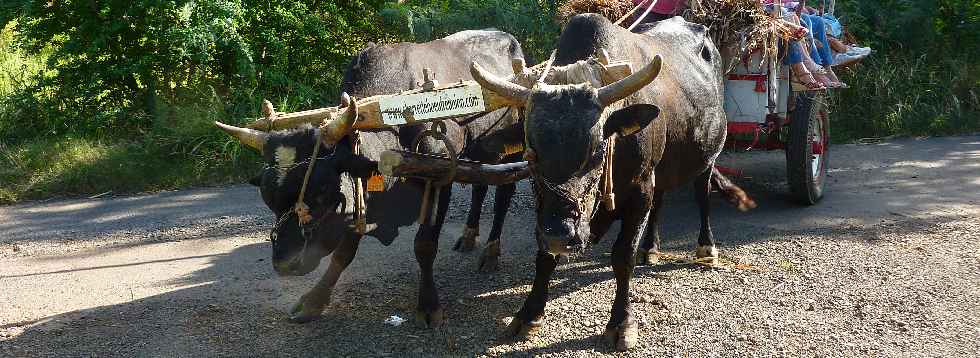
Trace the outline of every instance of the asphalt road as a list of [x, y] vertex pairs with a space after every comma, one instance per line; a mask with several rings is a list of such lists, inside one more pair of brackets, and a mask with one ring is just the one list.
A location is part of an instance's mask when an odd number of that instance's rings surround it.
[[[980, 349], [980, 151], [980, 136], [902, 140], [873, 144], [832, 146], [827, 198], [813, 208], [792, 204], [786, 195], [782, 152], [725, 154], [721, 163], [743, 169], [745, 176], [736, 180], [758, 201], [758, 209], [741, 214], [715, 197], [713, 224], [726, 268], [713, 269], [677, 262], [638, 268], [631, 301], [641, 325], [639, 348], [627, 353], [615, 353], [600, 338], [611, 304], [614, 282], [606, 253], [616, 229], [590, 253], [559, 267], [554, 277], [545, 326], [538, 335], [523, 341], [500, 340], [496, 337], [528, 292], [533, 275], [532, 202], [526, 183], [518, 190], [505, 231], [500, 273], [476, 274], [477, 253], [461, 254], [449, 250], [463, 228], [468, 189], [459, 190], [441, 240], [436, 277], [450, 321], [440, 330], [419, 329], [413, 321], [417, 273], [409, 229], [389, 248], [368, 238], [336, 289], [333, 302], [321, 320], [303, 325], [287, 323], [285, 312], [324, 269], [302, 278], [278, 278], [271, 269], [266, 233], [272, 219], [252, 186], [209, 188], [128, 197], [40, 202], [0, 207], [0, 356], [153, 356], [157, 355], [294, 356], [517, 355], [595, 356], [600, 354], [641, 356], [974, 356]], [[666, 253], [691, 258], [697, 233], [697, 212], [689, 193], [670, 194], [664, 228]], [[408, 320], [398, 327], [383, 323], [392, 314]], [[481, 232], [489, 232], [489, 208]]]

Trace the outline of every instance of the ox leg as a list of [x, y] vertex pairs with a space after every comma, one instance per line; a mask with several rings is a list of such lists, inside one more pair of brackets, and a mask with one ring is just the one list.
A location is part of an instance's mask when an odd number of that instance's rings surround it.
[[431, 328], [441, 326], [444, 321], [444, 312], [439, 300], [437, 288], [434, 281], [433, 270], [434, 261], [438, 250], [438, 241], [441, 229], [445, 219], [451, 195], [451, 190], [449, 186], [445, 186], [438, 190], [439, 197], [432, 196], [430, 200], [438, 203], [435, 220], [427, 220], [425, 224], [420, 226], [415, 239], [415, 254], [420, 270], [420, 276], [418, 306], [416, 314], [417, 322]]
[[479, 224], [482, 213], [482, 207], [486, 197], [488, 189], [488, 185], [472, 185], [471, 203], [465, 228], [462, 235], [455, 244], [453, 250], [460, 252], [468, 252], [474, 250], [479, 234]]
[[659, 189], [654, 190], [652, 208], [649, 214], [648, 228], [638, 251], [636, 259], [638, 265], [653, 265], [658, 263], [660, 254], [659, 249], [661, 240], [660, 233], [660, 224], [662, 213], [662, 209], [664, 205], [664, 191]]
[[700, 259], [704, 258], [712, 264], [717, 264], [718, 252], [714, 242], [709, 218], [710, 214], [710, 206], [709, 197], [711, 189], [710, 181], [712, 172], [711, 170], [707, 170], [699, 175], [694, 182], [694, 188], [695, 196], [699, 207], [701, 223], [701, 228], [698, 240], [698, 246], [696, 250], [696, 258]]
[[516, 184], [512, 184], [498, 185], [495, 190], [494, 207], [494, 220], [488, 240], [480, 258], [478, 267], [478, 271], [483, 272], [494, 272], [498, 270], [498, 265], [501, 248], [501, 244], [500, 240], [504, 223], [514, 194], [516, 190]]
[[650, 195], [638, 189], [629, 194], [634, 198], [629, 204], [629, 209], [621, 211], [624, 215], [620, 234], [614, 245], [611, 261], [616, 280], [616, 293], [611, 312], [611, 317], [606, 327], [605, 336], [610, 344], [615, 346], [617, 350], [627, 350], [635, 346], [638, 340], [638, 325], [633, 318], [629, 301], [630, 282], [633, 275], [637, 245], [646, 228], [648, 221], [648, 213], [651, 208]]
[[556, 256], [544, 251], [538, 251], [536, 259], [536, 269], [534, 282], [532, 288], [523, 305], [506, 329], [504, 335], [508, 337], [514, 337], [525, 338], [535, 332], [542, 326], [544, 318], [544, 311], [548, 296], [550, 279], [554, 271], [558, 264], [558, 260]]
[[290, 320], [294, 322], [301, 323], [307, 322], [318, 319], [321, 315], [326, 306], [330, 303], [333, 289], [339, 278], [342, 273], [355, 257], [360, 241], [359, 237], [355, 235], [347, 235], [339, 244], [332, 254], [330, 263], [326, 272], [311, 290], [302, 296], [300, 300], [290, 311]]

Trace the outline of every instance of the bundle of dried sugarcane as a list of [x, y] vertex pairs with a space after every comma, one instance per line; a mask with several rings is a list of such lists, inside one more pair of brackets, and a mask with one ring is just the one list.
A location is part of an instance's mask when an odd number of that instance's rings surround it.
[[789, 23], [767, 12], [758, 0], [689, 0], [690, 7], [683, 12], [682, 16], [688, 21], [704, 25], [709, 28], [709, 35], [718, 47], [727, 47], [735, 51], [733, 58], [745, 58], [751, 51], [760, 50], [762, 61], [775, 58], [777, 54], [778, 40], [782, 38], [797, 38], [799, 33], [792, 28]]
[[[756, 49], [761, 52], [763, 61], [777, 57], [778, 39], [801, 40], [799, 27], [767, 12], [759, 0], [687, 0], [689, 7], [680, 13], [687, 21], [704, 25], [709, 29], [709, 35], [719, 48], [726, 47], [734, 50], [733, 58], [743, 58]], [[632, 0], [571, 0], [562, 5], [557, 12], [558, 21], [565, 23], [571, 17], [577, 14], [590, 12], [601, 14], [614, 21], [631, 12], [642, 13], [642, 9], [636, 9]]]
[[558, 9], [557, 14], [557, 20], [564, 25], [574, 15], [585, 13], [595, 13], [600, 14], [613, 22], [625, 15], [636, 6], [631, 0], [570, 0], [561, 5]]

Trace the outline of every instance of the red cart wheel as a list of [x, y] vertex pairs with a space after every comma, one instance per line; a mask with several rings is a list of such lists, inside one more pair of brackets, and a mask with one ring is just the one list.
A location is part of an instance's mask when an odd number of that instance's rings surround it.
[[828, 117], [825, 108], [825, 97], [822, 92], [807, 91], [796, 93], [796, 106], [790, 115], [790, 121], [788, 141], [786, 147], [787, 169], [787, 178], [791, 195], [798, 201], [806, 205], [812, 205], [820, 201], [823, 195], [828, 162], [828, 146], [829, 142]]

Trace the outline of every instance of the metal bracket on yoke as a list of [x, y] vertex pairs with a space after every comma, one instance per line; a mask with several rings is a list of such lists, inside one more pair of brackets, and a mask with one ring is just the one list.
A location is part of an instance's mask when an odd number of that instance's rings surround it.
[[450, 184], [455, 176], [458, 158], [458, 153], [452, 143], [446, 135], [447, 131], [446, 124], [442, 121], [431, 124], [430, 128], [418, 134], [413, 143], [412, 147], [414, 151], [419, 152], [419, 146], [426, 137], [431, 137], [442, 142], [446, 148], [448, 157], [451, 162], [451, 166], [445, 176], [433, 184], [433, 180], [427, 179], [425, 185], [418, 221], [420, 225], [425, 224], [431, 216], [433, 219], [438, 209], [436, 205], [432, 205], [429, 198], [434, 185], [435, 187], [435, 198], [439, 197], [443, 186]]
[[423, 68], [423, 82], [420, 86], [425, 92], [429, 92], [434, 90], [435, 88], [439, 86], [438, 82], [435, 78], [435, 73], [431, 72], [431, 68]]

